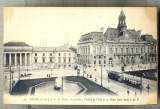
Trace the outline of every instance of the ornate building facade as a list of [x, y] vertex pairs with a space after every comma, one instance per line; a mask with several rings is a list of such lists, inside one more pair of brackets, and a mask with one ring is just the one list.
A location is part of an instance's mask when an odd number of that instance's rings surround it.
[[23, 68], [40, 69], [57, 68], [74, 68], [76, 60], [76, 52], [73, 50], [69, 48], [64, 46], [56, 47], [33, 47], [29, 45], [24, 42], [17, 42], [13, 41], [4, 44], [4, 49], [3, 58], [4, 66], [7, 70], [8, 69], [10, 65], [11, 66], [15, 68], [18, 68], [19, 66]]
[[140, 30], [136, 31], [135, 29], [127, 29], [126, 18], [126, 17], [123, 10], [121, 10], [118, 20], [118, 24], [117, 28], [110, 28], [108, 27], [106, 31], [104, 33], [102, 32], [92, 32], [82, 35], [77, 45], [78, 45], [78, 58], [79, 64], [83, 64], [91, 66], [100, 65], [105, 65], [103, 66], [109, 65], [113, 65], [111, 66], [117, 65], [121, 65], [122, 63], [127, 65], [130, 64], [134, 65], [135, 64], [155, 63], [156, 61], [157, 45], [156, 40], [152, 38], [154, 37], [151, 35], [141, 35], [141, 31]]

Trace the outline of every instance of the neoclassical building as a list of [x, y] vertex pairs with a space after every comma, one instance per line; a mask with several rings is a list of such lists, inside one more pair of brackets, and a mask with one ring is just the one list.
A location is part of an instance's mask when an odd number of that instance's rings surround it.
[[106, 31], [104, 33], [102, 32], [92, 32], [82, 35], [80, 39], [77, 44], [78, 46], [77, 50], [78, 54], [78, 58], [79, 64], [83, 64], [93, 66], [98, 65], [102, 65], [107, 66], [105, 65], [110, 65], [115, 66], [113, 65], [129, 64], [137, 64], [154, 63], [156, 62], [157, 44], [155, 38], [154, 40], [152, 35], [145, 34], [147, 35], [141, 35], [141, 30], [136, 31], [135, 29], [127, 29], [126, 18], [126, 17], [123, 10], [121, 10], [118, 20], [118, 24], [117, 28], [112, 28], [108, 27]]
[[56, 47], [33, 47], [29, 45], [24, 42], [14, 41], [10, 41], [12, 42], [5, 43], [4, 46], [4, 50], [3, 57], [4, 61], [4, 66], [7, 70], [11, 65], [14, 68], [18, 68], [19, 66], [25, 68], [36, 69], [40, 69], [57, 68], [74, 68], [76, 60], [76, 51], [73, 50], [73, 48], [69, 48], [64, 46]]

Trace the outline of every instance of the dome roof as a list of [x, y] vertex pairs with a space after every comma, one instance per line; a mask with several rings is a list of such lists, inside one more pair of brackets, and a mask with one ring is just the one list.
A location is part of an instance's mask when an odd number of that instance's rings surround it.
[[31, 46], [25, 43], [26, 42], [15, 41], [11, 41], [9, 42], [4, 44], [4, 46]]

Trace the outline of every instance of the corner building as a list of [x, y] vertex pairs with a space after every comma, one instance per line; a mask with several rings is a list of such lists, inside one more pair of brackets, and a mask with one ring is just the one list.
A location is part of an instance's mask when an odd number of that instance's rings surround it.
[[92, 32], [82, 35], [80, 39], [77, 44], [78, 46], [78, 51], [77, 49], [78, 55], [78, 60], [79, 64], [84, 65], [94, 66], [98, 65], [102, 65], [106, 66], [110, 65], [114, 66], [124, 64], [131, 65], [152, 63], [156, 63], [156, 58], [157, 50], [156, 52], [157, 47], [157, 43], [155, 39], [154, 40], [152, 35], [145, 34], [147, 35], [141, 35], [141, 30], [136, 31], [135, 29], [127, 29], [126, 18], [126, 17], [123, 10], [122, 9], [118, 18], [118, 24], [117, 28], [110, 28], [108, 27], [106, 31], [104, 33], [102, 32]]

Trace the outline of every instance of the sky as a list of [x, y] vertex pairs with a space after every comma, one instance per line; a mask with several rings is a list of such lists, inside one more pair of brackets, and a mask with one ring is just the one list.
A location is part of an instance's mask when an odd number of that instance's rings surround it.
[[[65, 43], [69, 43], [70, 45], [75, 46], [82, 35], [93, 31], [97, 31], [98, 32], [103, 27], [105, 32], [108, 27], [117, 28], [119, 15], [122, 8], [120, 7], [111, 8], [103, 7], [47, 7], [5, 7], [4, 10], [4, 43], [11, 41], [23, 41], [32, 46], [46, 46], [50, 47], [57, 46], [61, 46]], [[134, 7], [130, 8], [126, 7], [123, 10], [126, 16], [126, 21], [128, 30], [129, 29], [142, 30], [142, 34], [149, 34], [153, 35], [154, 38], [157, 39], [157, 15], [156, 8], [146, 8]]]

